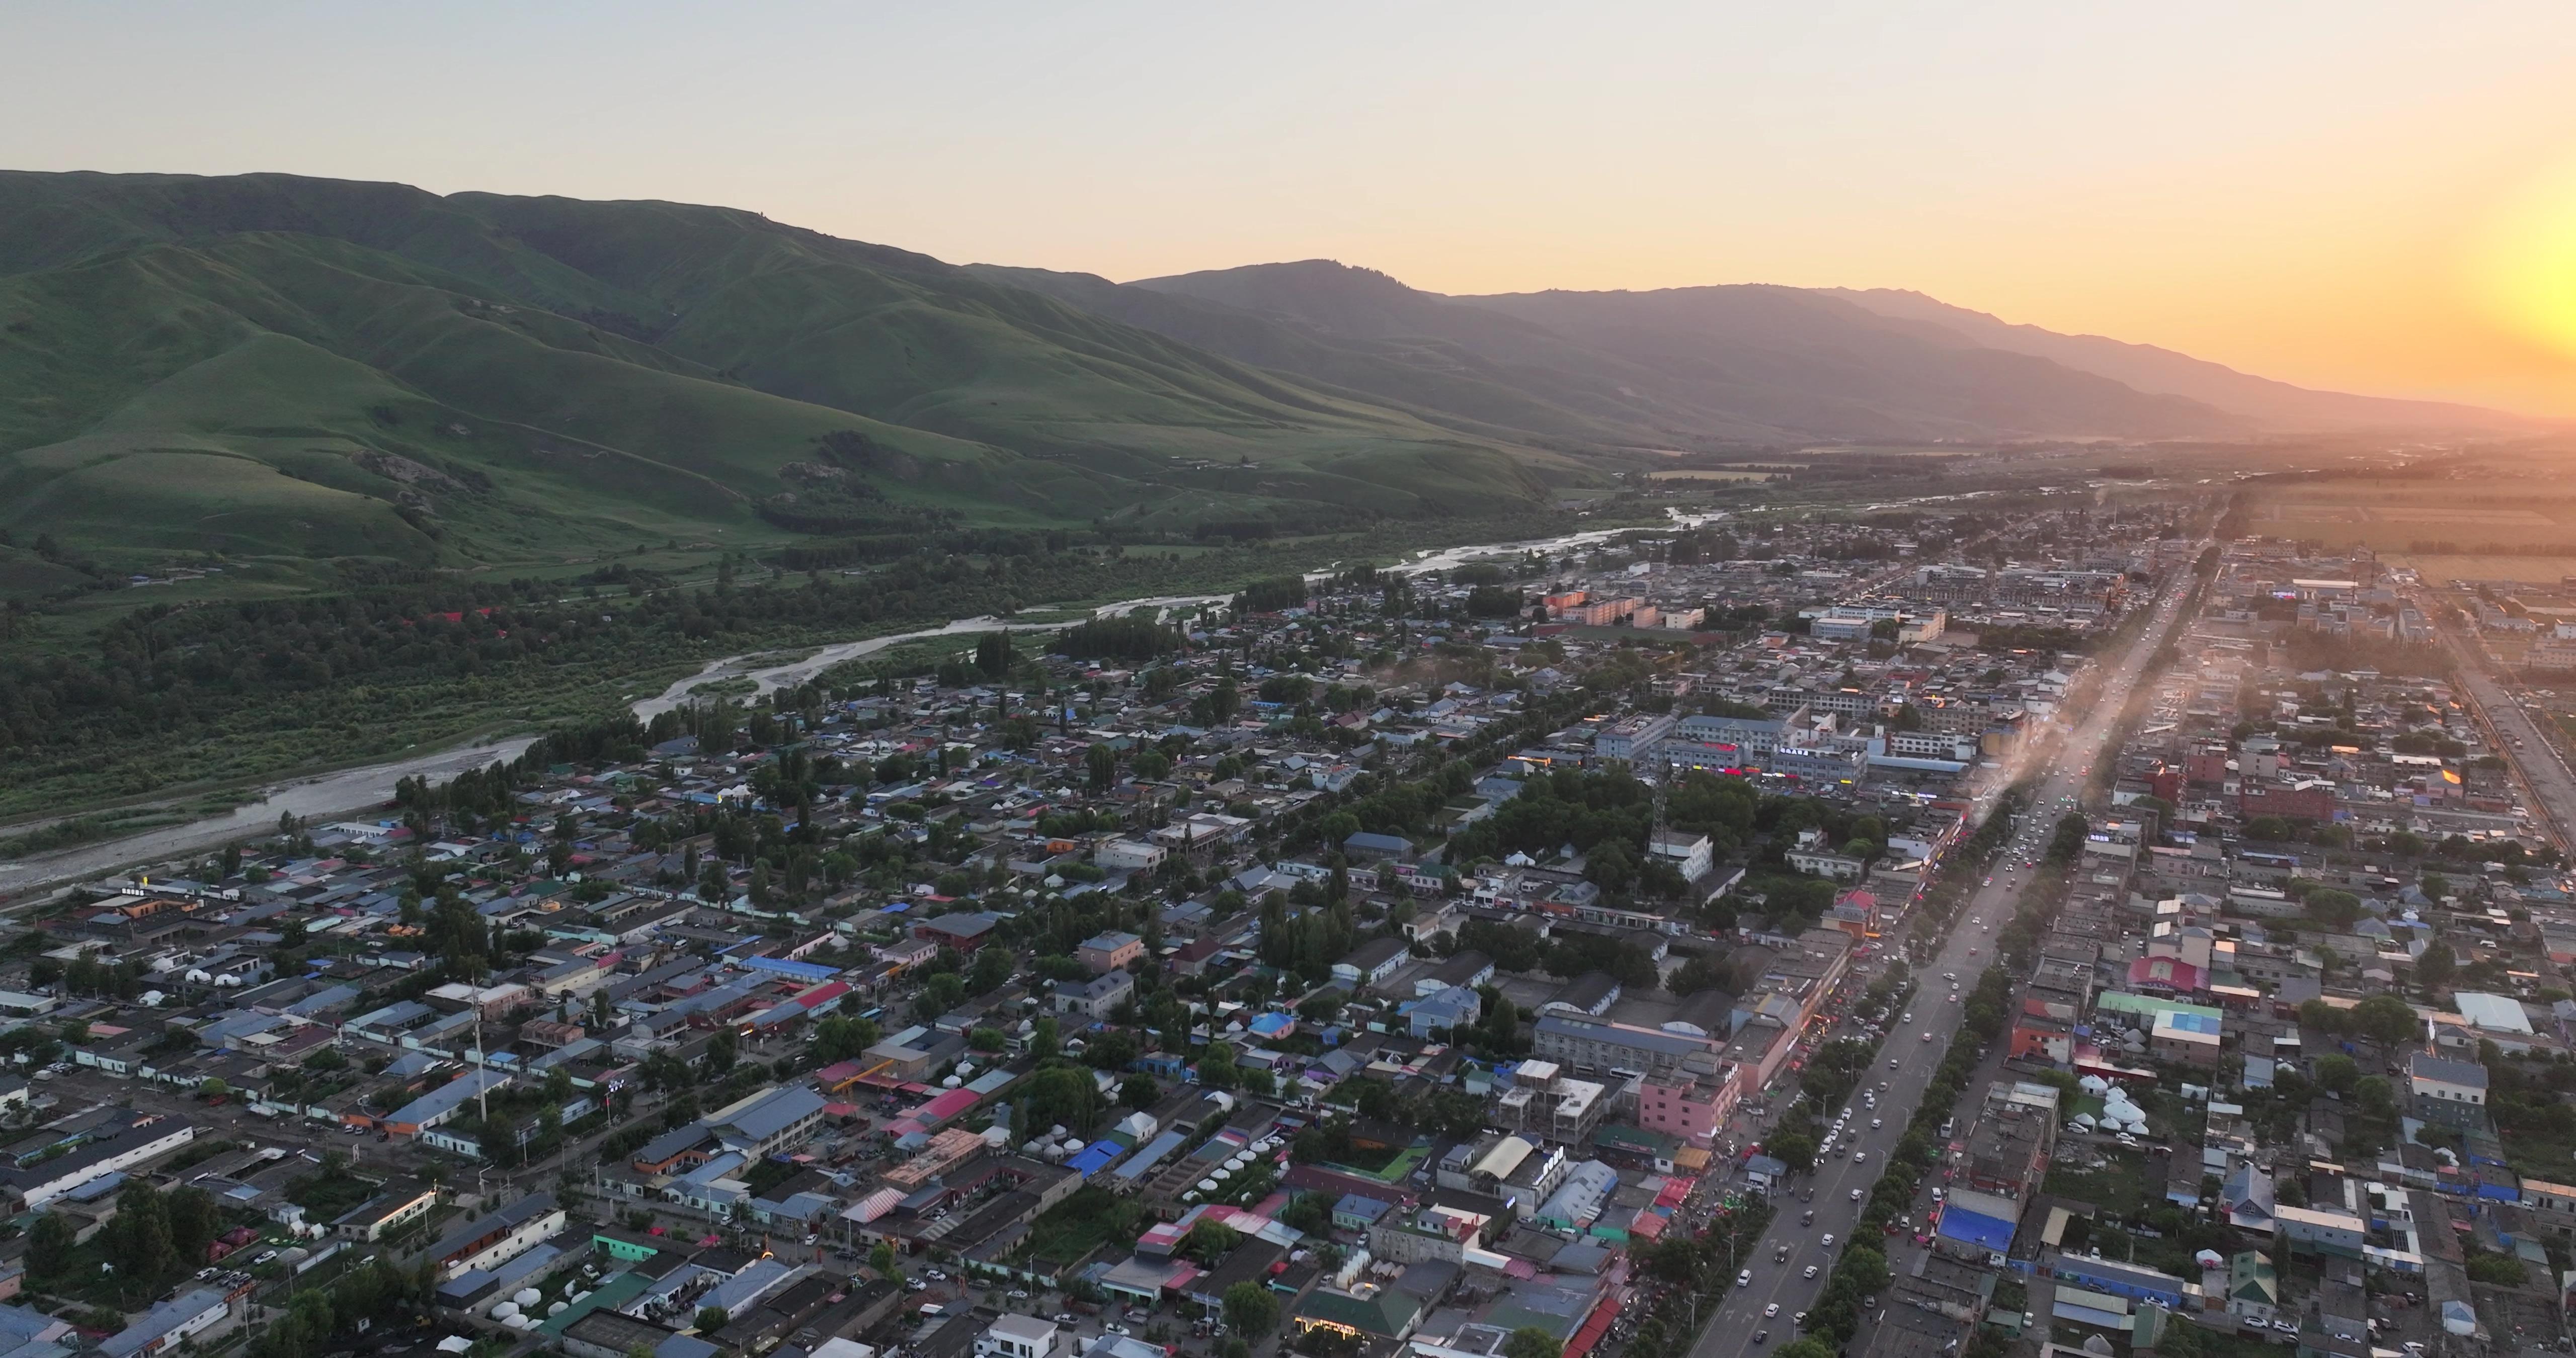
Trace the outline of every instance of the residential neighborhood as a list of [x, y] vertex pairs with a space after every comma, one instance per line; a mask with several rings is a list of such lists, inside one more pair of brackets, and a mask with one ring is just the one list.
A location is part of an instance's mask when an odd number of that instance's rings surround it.
[[403, 790], [386, 808], [60, 891], [13, 916], [0, 976], [5, 1124], [0, 1335], [66, 1352], [276, 1345], [304, 1294], [416, 1317], [479, 1353], [1244, 1356], [1704, 1357], [1803, 1341], [1897, 1358], [2010, 1347], [2187, 1353], [2274, 1342], [2310, 1357], [2559, 1346], [2576, 1189], [2575, 910], [2556, 840], [2489, 725], [2408, 622], [2414, 582], [2358, 553], [2324, 559], [2277, 539], [2204, 537], [2205, 505], [1683, 529], [1406, 575], [1353, 570], [1041, 633], [982, 632], [945, 653], [553, 735], [518, 762]]

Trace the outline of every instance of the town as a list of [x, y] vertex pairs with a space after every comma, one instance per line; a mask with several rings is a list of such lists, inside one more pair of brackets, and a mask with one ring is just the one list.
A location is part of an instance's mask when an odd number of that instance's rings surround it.
[[2567, 765], [2487, 671], [2496, 644], [2533, 669], [2576, 651], [2576, 607], [2443, 581], [2243, 530], [2215, 495], [1842, 515], [1724, 515], [1403, 571], [1353, 568], [1046, 630], [977, 632], [844, 665], [790, 687], [712, 684], [672, 711], [556, 732], [514, 763], [402, 789], [390, 806], [54, 892], [13, 913], [0, 944], [0, 1195], [0, 1352], [558, 1352], [596, 1358], [774, 1352], [830, 1358], [1358, 1358], [1691, 1358], [2254, 1352], [2335, 1358], [2562, 1348], [2576, 1198], [2576, 912], [2552, 798]]

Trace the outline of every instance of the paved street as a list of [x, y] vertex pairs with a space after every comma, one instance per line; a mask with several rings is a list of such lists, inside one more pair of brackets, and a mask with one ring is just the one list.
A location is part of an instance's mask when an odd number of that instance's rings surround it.
[[[1766, 1236], [1731, 1269], [1751, 1269], [1750, 1285], [1730, 1288], [1723, 1307], [1703, 1331], [1690, 1358], [1735, 1358], [1797, 1338], [1791, 1318], [1819, 1296], [1890, 1151], [1910, 1120], [1962, 1015], [1945, 974], [1956, 973], [1958, 995], [1970, 995], [1992, 956], [1997, 928], [2010, 917], [2029, 874], [2017, 865], [2042, 851], [2067, 798], [2079, 795], [2097, 760], [2109, 757], [2107, 741], [2195, 580], [2188, 574], [2166, 593], [2152, 622], [2119, 658], [2110, 685], [2082, 724], [2063, 739], [2039, 771], [2034, 801], [1986, 884], [1971, 896], [1937, 955], [1917, 970], [1918, 988], [1910, 1007], [1915, 1022], [1895, 1025], [1864, 1088], [1888, 1082], [1875, 1111], [1853, 1106], [1854, 1120], [1832, 1160], [1820, 1161], [1815, 1173], [1774, 1197], [1777, 1211]], [[1850, 1349], [1865, 1350], [1873, 1314]], [[1774, 1262], [1779, 1244], [1790, 1246], [1786, 1262]], [[1813, 1209], [1814, 1225], [1801, 1224], [1803, 1212]], [[1852, 1150], [1867, 1154], [1859, 1164], [1847, 1157]], [[1869, 1130], [1872, 1116], [1884, 1121], [1883, 1129]], [[1803, 1276], [1808, 1265], [1817, 1266], [1814, 1279]], [[1892, 1270], [1901, 1258], [1891, 1251]]]
[[2529, 803], [2541, 811], [2546, 821], [2543, 829], [2564, 849], [2576, 844], [2576, 775], [2560, 752], [2560, 743], [2541, 728], [2540, 719], [2490, 676], [2490, 668], [2498, 668], [2480, 639], [2462, 636], [2463, 626], [2437, 591], [2421, 590], [2413, 601], [2434, 624], [2435, 630], [2452, 654], [2468, 695], [2498, 738], [2497, 747], [2511, 760], [2529, 795]]

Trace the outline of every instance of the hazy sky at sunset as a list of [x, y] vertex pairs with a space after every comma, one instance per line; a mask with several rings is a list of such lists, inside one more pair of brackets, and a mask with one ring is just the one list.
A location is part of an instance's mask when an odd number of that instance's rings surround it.
[[0, 167], [222, 173], [269, 170], [492, 191], [715, 202], [944, 257], [1139, 276], [1281, 259], [1332, 257], [1447, 292], [1764, 282], [1915, 289], [2017, 321], [2151, 342], [2306, 384], [2576, 413], [2576, 3], [1982, 3], [1190, 4], [16, 4], [1, 0]]

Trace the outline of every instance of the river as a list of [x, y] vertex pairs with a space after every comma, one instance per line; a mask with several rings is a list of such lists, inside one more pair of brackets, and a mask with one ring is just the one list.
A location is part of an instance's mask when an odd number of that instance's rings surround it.
[[[42, 888], [93, 878], [124, 867], [182, 857], [273, 830], [282, 813], [310, 822], [354, 815], [384, 806], [404, 777], [444, 779], [471, 768], [516, 759], [534, 743], [530, 736], [473, 742], [339, 772], [285, 780], [259, 788], [258, 798], [221, 815], [0, 864], [0, 898], [14, 898]], [[644, 720], [680, 706], [694, 688], [712, 682], [751, 679], [755, 696], [806, 682], [833, 666], [912, 641], [993, 631], [1051, 631], [1069, 622], [1013, 622], [987, 615], [954, 620], [939, 626], [825, 646], [789, 662], [762, 664], [771, 651], [720, 658], [631, 707]], [[1551, 555], [1601, 543], [1636, 528], [1632, 525], [1572, 533], [1552, 538], [1424, 550], [1389, 570], [1403, 576], [1449, 569], [1477, 557], [1535, 552]], [[1139, 597], [1092, 609], [1095, 618], [1151, 609], [1159, 616], [1228, 603], [1231, 594]], [[1686, 515], [1667, 509], [1675, 527], [1697, 526], [1725, 515]]]

